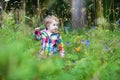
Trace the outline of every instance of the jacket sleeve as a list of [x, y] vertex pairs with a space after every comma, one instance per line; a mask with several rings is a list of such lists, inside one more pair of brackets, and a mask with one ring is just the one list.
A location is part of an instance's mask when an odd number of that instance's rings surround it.
[[61, 57], [64, 57], [65, 54], [64, 47], [61, 36], [59, 34], [58, 37], [58, 42], [57, 40], [58, 45], [58, 49]]
[[33, 33], [33, 35], [34, 35], [36, 40], [41, 40], [41, 32], [37, 29], [35, 29]]
[[46, 45], [48, 41], [48, 37], [47, 36], [43, 31], [41, 40], [42, 50], [45, 51], [46, 49]]
[[44, 58], [48, 53], [46, 48], [47, 48], [48, 37], [46, 33], [42, 31], [41, 32], [41, 38], [40, 42], [41, 40], [40, 49], [40, 54], [43, 55], [44, 55]]

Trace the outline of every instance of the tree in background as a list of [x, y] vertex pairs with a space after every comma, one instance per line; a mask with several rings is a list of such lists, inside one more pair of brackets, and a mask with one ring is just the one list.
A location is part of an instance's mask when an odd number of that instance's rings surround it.
[[94, 0], [95, 8], [96, 19], [95, 20], [95, 24], [98, 25], [98, 26], [103, 24], [106, 23], [106, 20], [103, 15], [103, 5], [102, 0]]
[[72, 0], [72, 23], [75, 29], [77, 29], [81, 28], [85, 26], [87, 22], [86, 19], [87, 21], [86, 16], [87, 18], [86, 13], [86, 1], [84, 0]]
[[[40, 26], [41, 25], [43, 20], [45, 16], [50, 15], [55, 15], [59, 18], [61, 23], [62, 23], [61, 26], [63, 26], [67, 23], [66, 22], [72, 23], [72, 27], [73, 25], [75, 29], [81, 28], [85, 26], [87, 25], [85, 24], [90, 24], [90, 26], [94, 24], [96, 25], [103, 24], [103, 22], [110, 21], [118, 19], [119, 15], [119, 9], [118, 5], [119, 1], [117, 0], [51, 0], [53, 1], [49, 0], [0, 0], [0, 5], [2, 5], [2, 9], [7, 12], [9, 13], [11, 11], [13, 12], [15, 21], [17, 23], [26, 21], [26, 24], [30, 24], [32, 27], [32, 25], [36, 27]], [[116, 10], [115, 7], [115, 6], [117, 6]]]
[[2, 24], [2, 2], [0, 2], [0, 28]]

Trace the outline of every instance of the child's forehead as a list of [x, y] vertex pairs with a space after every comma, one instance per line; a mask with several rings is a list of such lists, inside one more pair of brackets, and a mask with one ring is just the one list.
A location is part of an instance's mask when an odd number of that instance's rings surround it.
[[52, 20], [51, 23], [54, 24], [58, 24], [58, 22], [54, 20]]

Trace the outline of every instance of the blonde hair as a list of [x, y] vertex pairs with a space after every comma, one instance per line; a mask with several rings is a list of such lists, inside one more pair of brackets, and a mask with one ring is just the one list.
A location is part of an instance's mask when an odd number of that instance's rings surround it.
[[48, 25], [54, 21], [52, 20], [54, 20], [59, 23], [59, 20], [56, 16], [52, 15], [53, 16], [48, 15], [44, 20], [44, 24], [46, 28], [50, 26]]

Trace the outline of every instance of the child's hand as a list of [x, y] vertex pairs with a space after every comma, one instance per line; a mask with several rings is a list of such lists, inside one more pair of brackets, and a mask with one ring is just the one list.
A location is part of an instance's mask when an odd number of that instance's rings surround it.
[[40, 28], [38, 27], [36, 28], [34, 29], [36, 30], [40, 30]]
[[34, 30], [34, 34], [38, 35], [42, 34], [40, 32], [40, 28], [35, 28]]

